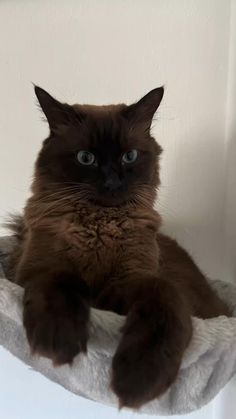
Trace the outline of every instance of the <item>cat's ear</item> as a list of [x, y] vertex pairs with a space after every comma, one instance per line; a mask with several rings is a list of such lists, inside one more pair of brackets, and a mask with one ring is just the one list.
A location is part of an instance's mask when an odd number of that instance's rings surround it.
[[45, 115], [49, 125], [51, 131], [57, 131], [60, 126], [65, 126], [72, 122], [79, 117], [75, 112], [72, 106], [67, 104], [63, 104], [55, 99], [47, 92], [43, 89], [37, 86], [34, 86], [35, 93], [41, 108]]
[[137, 102], [125, 108], [124, 112], [124, 116], [129, 120], [131, 124], [142, 124], [146, 129], [150, 129], [153, 117], [161, 102], [164, 94], [164, 88], [163, 86], [152, 90]]

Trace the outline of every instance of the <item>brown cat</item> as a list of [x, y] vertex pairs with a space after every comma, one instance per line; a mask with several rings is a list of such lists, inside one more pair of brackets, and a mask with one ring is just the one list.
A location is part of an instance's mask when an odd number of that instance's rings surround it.
[[191, 315], [207, 318], [229, 313], [228, 309], [211, 289], [204, 276], [186, 252], [173, 240], [159, 233], [161, 218], [153, 208], [159, 181], [159, 159], [161, 148], [150, 135], [150, 128], [153, 116], [162, 99], [164, 91], [163, 87], [152, 90], [138, 102], [130, 106], [122, 105], [98, 106], [61, 104], [40, 87], [35, 87], [36, 94], [50, 127], [49, 137], [45, 140], [36, 162], [31, 198], [27, 202], [21, 226], [21, 238], [13, 255], [16, 282], [24, 286], [24, 323], [32, 352], [51, 358], [54, 364], [72, 363], [74, 357], [81, 351], [86, 352], [90, 306], [114, 311], [128, 315], [112, 365], [112, 387], [119, 399], [120, 406], [138, 407], [166, 391], [176, 378], [183, 354], [190, 341], [192, 332]]

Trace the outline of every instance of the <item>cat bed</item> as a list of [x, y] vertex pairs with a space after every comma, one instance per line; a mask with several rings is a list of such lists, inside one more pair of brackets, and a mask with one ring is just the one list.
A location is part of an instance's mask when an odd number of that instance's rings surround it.
[[[72, 366], [53, 367], [51, 361], [42, 357], [32, 357], [29, 348], [22, 323], [22, 299], [23, 291], [21, 287], [7, 280], [4, 274], [4, 264], [8, 253], [12, 245], [12, 238], [1, 238], [0, 243], [0, 344], [14, 355], [35, 370], [77, 395], [109, 405], [118, 406], [116, 397], [109, 388], [109, 381], [111, 361], [119, 339], [121, 327], [125, 318], [114, 313], [92, 309], [90, 332], [90, 337], [87, 355], [80, 355], [76, 357]], [[217, 280], [211, 284], [229, 305], [233, 312], [233, 317], [229, 318], [225, 316], [206, 320], [193, 318], [194, 333], [190, 344], [184, 356], [177, 380], [162, 397], [146, 404], [140, 409], [140, 413], [146, 413], [156, 415], [167, 415], [188, 413], [198, 409], [214, 398], [223, 386], [229, 381], [236, 371], [236, 286]]]

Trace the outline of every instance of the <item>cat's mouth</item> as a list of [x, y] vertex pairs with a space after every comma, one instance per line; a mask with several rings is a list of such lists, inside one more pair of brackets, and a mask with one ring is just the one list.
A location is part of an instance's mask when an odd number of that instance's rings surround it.
[[103, 207], [123, 207], [128, 205], [135, 208], [140, 207], [144, 207], [148, 208], [152, 207], [154, 202], [156, 198], [156, 190], [153, 188], [144, 188], [140, 186], [138, 189], [136, 188], [133, 190], [128, 190], [109, 192], [103, 192], [97, 191], [90, 195], [89, 200], [92, 204]]
[[104, 207], [113, 207], [122, 206], [126, 204], [130, 197], [130, 192], [128, 188], [120, 187], [119, 189], [111, 190], [106, 190], [106, 189], [102, 187], [100, 188], [94, 188], [93, 193], [90, 193], [89, 200], [96, 205], [98, 205]]

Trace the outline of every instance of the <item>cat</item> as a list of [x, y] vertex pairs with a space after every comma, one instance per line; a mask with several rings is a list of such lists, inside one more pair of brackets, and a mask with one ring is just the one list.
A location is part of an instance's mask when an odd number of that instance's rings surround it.
[[112, 362], [111, 387], [118, 398], [120, 407], [138, 408], [147, 402], [162, 395], [176, 379], [184, 352], [188, 346], [192, 336], [192, 326], [191, 315], [206, 318], [229, 314], [229, 310], [210, 287], [205, 277], [185, 250], [180, 247], [176, 241], [160, 233], [161, 218], [154, 208], [159, 182], [159, 160], [162, 149], [150, 133], [153, 117], [162, 100], [164, 87], [155, 88], [133, 105], [119, 105], [99, 106], [62, 104], [40, 87], [35, 86], [36, 96], [49, 125], [49, 136], [44, 142], [36, 162], [31, 196], [27, 201], [22, 219], [17, 221], [18, 241], [11, 258], [14, 281], [24, 287], [23, 321], [32, 352], [50, 358], [55, 366], [73, 362], [73, 358], [81, 352], [86, 352], [89, 330], [90, 307], [114, 311], [127, 316], [120, 341]]

